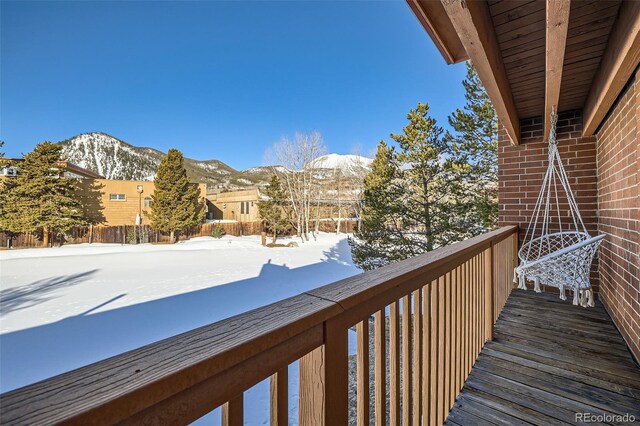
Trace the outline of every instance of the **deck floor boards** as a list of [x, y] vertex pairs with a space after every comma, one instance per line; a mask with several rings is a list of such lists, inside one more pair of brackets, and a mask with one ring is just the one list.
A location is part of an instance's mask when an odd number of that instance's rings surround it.
[[447, 419], [447, 424], [467, 425], [476, 424], [501, 425], [532, 424], [536, 425], [581, 424], [575, 413], [619, 415], [631, 414], [640, 422], [640, 368], [636, 365], [608, 315], [600, 303], [594, 308], [583, 308], [558, 299], [557, 294], [514, 290], [494, 327], [494, 339], [485, 345]]

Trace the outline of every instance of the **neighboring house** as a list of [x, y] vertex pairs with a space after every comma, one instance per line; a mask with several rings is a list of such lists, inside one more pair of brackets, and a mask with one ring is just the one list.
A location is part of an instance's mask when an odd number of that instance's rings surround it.
[[[68, 178], [93, 179], [103, 179], [104, 177], [92, 171], [88, 170], [66, 161], [61, 161], [57, 163], [64, 169], [63, 177]], [[5, 177], [14, 177], [18, 175], [19, 171], [19, 163], [25, 160], [19, 159], [0, 158], [0, 164], [4, 164], [0, 168], [0, 178]], [[57, 170], [51, 170], [55, 172]]]
[[258, 208], [258, 202], [261, 198], [259, 190], [255, 189], [246, 190], [207, 195], [207, 198], [210, 209], [207, 216], [208, 220], [234, 220], [243, 222], [256, 221], [260, 219]]
[[[154, 181], [111, 180], [91, 171], [65, 161], [57, 163], [64, 169], [62, 177], [79, 179], [80, 197], [84, 198], [84, 204], [87, 209], [86, 215], [96, 219], [93, 221], [106, 226], [129, 225], [135, 225], [137, 215], [141, 217], [140, 224], [146, 225], [151, 223], [145, 213], [149, 211], [152, 201], [151, 196], [155, 189]], [[0, 179], [16, 177], [19, 172], [19, 164], [23, 159], [8, 159], [0, 158], [0, 162], [7, 163], [0, 168]], [[206, 183], [192, 183], [199, 186], [201, 201], [206, 196]]]
[[[146, 225], [150, 224], [150, 219], [144, 214], [150, 212], [152, 201], [151, 196], [155, 189], [154, 181], [109, 180], [111, 179], [94, 179], [80, 184], [83, 188], [83, 194], [89, 199], [85, 200], [89, 205], [94, 205], [97, 211], [98, 205], [96, 198], [91, 196], [91, 192], [99, 191], [101, 194], [101, 202], [103, 207], [102, 214], [104, 217], [104, 225], [112, 226], [115, 225], [136, 225], [136, 216], [140, 215], [141, 219], [139, 224]], [[206, 184], [202, 183], [198, 184], [194, 183], [193, 185], [198, 185], [201, 199], [203, 199], [206, 193]]]

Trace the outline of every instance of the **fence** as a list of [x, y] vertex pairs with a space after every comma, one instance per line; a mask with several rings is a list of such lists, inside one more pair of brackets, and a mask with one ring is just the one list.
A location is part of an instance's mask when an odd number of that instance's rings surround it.
[[[517, 227], [510, 226], [409, 259], [352, 277], [222, 321], [202, 327], [0, 396], [4, 424], [64, 423], [69, 424], [188, 424], [222, 405], [223, 426], [242, 425], [244, 392], [262, 380], [270, 377], [271, 425], [286, 425], [288, 421], [288, 366], [299, 359], [298, 421], [300, 425], [346, 426], [349, 421], [349, 371], [348, 334], [354, 325], [357, 331], [355, 420], [358, 425], [383, 424], [442, 425], [485, 342], [492, 338], [493, 325], [512, 289], [512, 274], [516, 263]], [[372, 385], [374, 392], [372, 408], [369, 392]], [[371, 373], [370, 350], [374, 353]]]
[[[162, 243], [169, 242], [170, 238], [169, 234], [154, 229], [147, 225], [138, 226], [132, 225], [121, 226], [102, 226], [76, 227], [64, 235], [63, 244], [100, 243], [135, 244], [142, 243]], [[222, 227], [226, 235], [237, 236], [260, 235], [263, 226], [259, 220], [252, 222], [236, 222], [206, 223], [188, 230], [180, 235], [181, 239], [205, 236], [211, 236], [215, 226]], [[36, 234], [24, 233], [10, 235], [4, 232], [0, 232], [0, 247], [27, 248], [42, 247], [42, 237]], [[321, 221], [318, 228], [322, 232], [335, 232], [338, 223], [334, 221]], [[351, 233], [357, 228], [357, 222], [352, 220], [341, 221], [341, 233]], [[60, 244], [60, 240], [55, 238], [50, 242], [54, 244]]]

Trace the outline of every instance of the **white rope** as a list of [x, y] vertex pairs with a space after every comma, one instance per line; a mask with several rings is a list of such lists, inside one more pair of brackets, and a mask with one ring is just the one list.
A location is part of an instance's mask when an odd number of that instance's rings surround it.
[[[573, 290], [573, 304], [585, 306], [593, 306], [593, 293], [590, 288], [589, 275], [591, 262], [604, 236], [590, 237], [582, 218], [565, 169], [561, 159], [557, 143], [557, 114], [552, 110], [550, 133], [549, 137], [548, 164], [536, 202], [525, 235], [525, 241], [518, 254], [521, 262], [514, 272], [514, 282], [518, 283], [518, 288], [525, 289], [527, 280], [534, 282], [534, 291], [541, 292], [541, 285], [558, 287], [560, 291], [560, 298], [566, 301], [566, 290]], [[563, 209], [560, 202], [566, 199], [569, 226], [568, 230], [563, 224]], [[564, 197], [560, 196], [560, 191], [564, 191]]]

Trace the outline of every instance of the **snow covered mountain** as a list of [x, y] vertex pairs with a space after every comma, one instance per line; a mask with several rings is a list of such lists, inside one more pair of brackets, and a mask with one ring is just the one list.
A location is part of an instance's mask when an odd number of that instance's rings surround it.
[[344, 155], [332, 153], [319, 157], [312, 162], [313, 166], [318, 169], [331, 170], [340, 169], [345, 175], [361, 176], [370, 170], [373, 160], [369, 158], [357, 155]]
[[[137, 147], [104, 133], [85, 133], [58, 143], [63, 146], [63, 156], [69, 161], [79, 166], [93, 171], [109, 179], [146, 180], [153, 180], [159, 164], [165, 153], [153, 148], [143, 147]], [[266, 185], [271, 175], [271, 170], [267, 167], [256, 167], [244, 172], [238, 171], [218, 160], [197, 160], [185, 158], [185, 167], [190, 178], [198, 182], [207, 183], [209, 188], [232, 190]]]
[[[109, 179], [144, 180], [153, 180], [159, 164], [165, 153], [153, 148], [135, 146], [107, 134], [95, 132], [82, 134], [60, 142], [63, 147], [63, 156], [72, 163], [95, 172]], [[188, 175], [193, 181], [206, 183], [211, 190], [234, 190], [267, 186], [274, 169], [284, 170], [281, 166], [259, 166], [239, 171], [218, 160], [197, 160], [185, 158], [185, 166]], [[331, 174], [337, 169], [341, 170], [346, 176], [362, 177], [370, 168], [373, 160], [362, 156], [352, 155], [329, 154], [319, 157], [312, 162], [313, 166], [326, 174]]]
[[79, 166], [93, 171], [109, 179], [146, 180], [152, 180], [156, 173], [157, 167], [164, 154], [157, 150], [150, 148], [141, 148], [135, 147], [109, 135], [102, 133], [86, 133], [58, 143], [63, 146], [62, 154], [68, 161]]

